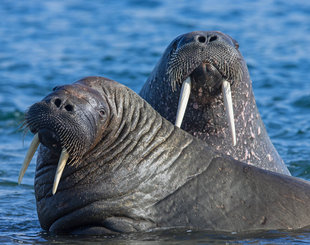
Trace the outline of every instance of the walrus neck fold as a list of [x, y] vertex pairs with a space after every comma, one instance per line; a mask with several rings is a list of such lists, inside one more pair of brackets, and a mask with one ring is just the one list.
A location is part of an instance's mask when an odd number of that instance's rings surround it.
[[[114, 92], [112, 87], [107, 90], [107, 86], [102, 89], [106, 89], [105, 93], [108, 98], [110, 108], [113, 115], [110, 120], [102, 139], [92, 152], [93, 155], [100, 156], [105, 156], [103, 165], [109, 166], [115, 169], [126, 163], [130, 164], [132, 161], [127, 161], [129, 156], [132, 157], [138, 157], [142, 161], [150, 154], [151, 150], [166, 141], [173, 134], [174, 126], [162, 126], [167, 123], [162, 121], [164, 120], [155, 110], [148, 110], [148, 108], [152, 108], [145, 101], [140, 99], [137, 95], [124, 86], [121, 96], [119, 93], [120, 89]], [[143, 140], [143, 149], [137, 145]], [[149, 113], [143, 113], [146, 109]], [[133, 104], [135, 106], [127, 106]], [[162, 137], [158, 137], [159, 134]]]

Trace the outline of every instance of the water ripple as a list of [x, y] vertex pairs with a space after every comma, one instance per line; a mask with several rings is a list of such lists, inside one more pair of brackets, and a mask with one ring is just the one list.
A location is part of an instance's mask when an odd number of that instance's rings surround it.
[[[194, 4], [189, 1], [174, 1], [155, 0], [93, 1], [67, 0], [43, 1], [39, 0], [23, 1], [2, 0], [0, 10], [0, 15], [3, 20], [0, 24], [0, 194], [0, 243], [78, 243], [76, 238], [58, 237], [41, 231], [36, 215], [33, 182], [35, 163], [31, 163], [21, 185], [17, 186], [18, 172], [31, 139], [31, 134], [23, 136], [23, 131], [17, 130], [23, 119], [24, 113], [30, 105], [40, 100], [57, 85], [69, 83], [88, 75], [102, 75], [123, 83], [138, 92], [166, 47], [175, 37], [183, 33], [195, 30], [220, 30], [230, 35], [239, 42], [241, 51], [247, 61], [252, 80], [257, 103], [268, 132], [275, 146], [284, 160], [288, 165], [293, 175], [310, 180], [310, 125], [310, 82], [309, 68], [310, 64], [310, 2], [302, 0], [289, 1], [283, 0], [270, 1], [266, 0], [259, 1], [229, 0], [220, 1], [198, 0]], [[92, 241], [99, 242], [133, 244], [151, 241], [161, 243], [210, 243], [214, 242], [259, 243], [306, 243], [310, 241], [310, 232], [300, 233], [280, 234], [276, 232], [247, 238], [190, 232], [163, 234], [105, 239], [97, 238]], [[79, 243], [89, 242], [93, 239], [86, 238]]]

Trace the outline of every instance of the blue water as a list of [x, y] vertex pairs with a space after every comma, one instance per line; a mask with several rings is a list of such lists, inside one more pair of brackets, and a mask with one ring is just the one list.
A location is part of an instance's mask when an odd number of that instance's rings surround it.
[[272, 141], [294, 176], [310, 180], [310, 11], [310, 1], [304, 0], [295, 1], [279, 0], [244, 1], [240, 0], [208, 1], [127, 0], [109, 1], [58, 0], [52, 1], [33, 0], [26, 1], [2, 0], [0, 6], [0, 195], [0, 244], [21, 243], [79, 243], [83, 244], [87, 242], [115, 244], [136, 244], [153, 243], [160, 244], [244, 243], [300, 243], [310, 243], [310, 231], [287, 232], [273, 231], [255, 234], [222, 234], [193, 231], [171, 231], [146, 234], [133, 234], [111, 238], [97, 237], [64, 237], [48, 234], [40, 228], [36, 213], [33, 185], [35, 162], [33, 161], [24, 178], [21, 186], [17, 186], [17, 177], [27, 148], [32, 135], [23, 133], [19, 128], [25, 111], [32, 104], [48, 94], [55, 85], [70, 83], [85, 76], [94, 75], [102, 75], [121, 82], [138, 92], [166, 47], [177, 35], [196, 30], [219, 30], [228, 34], [237, 40], [249, 67], [258, 106]]

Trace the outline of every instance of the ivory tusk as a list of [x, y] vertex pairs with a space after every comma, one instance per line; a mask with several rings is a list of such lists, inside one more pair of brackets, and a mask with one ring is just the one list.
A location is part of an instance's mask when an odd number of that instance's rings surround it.
[[236, 134], [235, 129], [234, 116], [232, 100], [230, 84], [228, 81], [224, 80], [222, 86], [222, 90], [225, 108], [227, 118], [229, 126], [231, 133], [233, 146], [237, 145], [236, 144]]
[[20, 184], [25, 173], [37, 149], [39, 145], [40, 144], [39, 139], [38, 133], [37, 132], [34, 136], [24, 160], [22, 167], [19, 174], [18, 180], [18, 184]]
[[176, 126], [180, 128], [183, 120], [189, 97], [191, 90], [191, 80], [189, 76], [184, 82], [183, 82], [179, 99], [178, 108], [176, 117], [175, 126]]
[[68, 154], [66, 149], [64, 148], [63, 147], [58, 163], [56, 173], [54, 179], [53, 187], [52, 192], [53, 196], [56, 193], [58, 185], [64, 169], [66, 164], [69, 157], [69, 154]]

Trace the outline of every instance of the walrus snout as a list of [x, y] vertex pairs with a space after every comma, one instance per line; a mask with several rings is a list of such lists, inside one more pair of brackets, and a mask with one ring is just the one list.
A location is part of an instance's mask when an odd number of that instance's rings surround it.
[[203, 64], [208, 64], [214, 67], [216, 71], [220, 73], [223, 79], [227, 80], [231, 83], [241, 78], [243, 74], [242, 69], [243, 68], [242, 57], [239, 51], [238, 52], [239, 45], [236, 41], [226, 34], [216, 31], [210, 31], [209, 32], [199, 31], [185, 34], [179, 37], [173, 42], [176, 48], [173, 50], [168, 58], [167, 65], [167, 77], [171, 84], [172, 90], [176, 90], [176, 84], [182, 84], [188, 76], [196, 76], [192, 74], [194, 70]]

